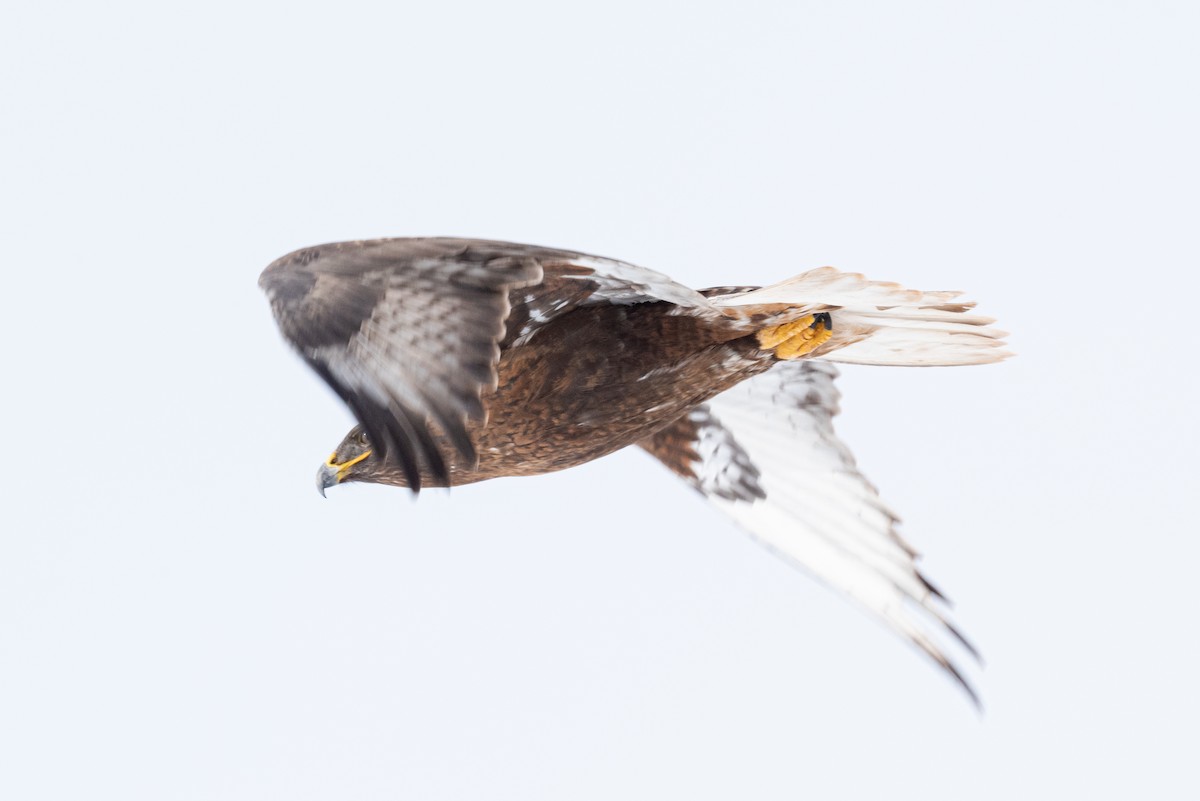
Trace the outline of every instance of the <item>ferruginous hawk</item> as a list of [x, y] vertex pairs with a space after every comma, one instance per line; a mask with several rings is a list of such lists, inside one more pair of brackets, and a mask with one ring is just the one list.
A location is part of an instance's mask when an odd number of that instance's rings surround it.
[[295, 349], [347, 404], [358, 421], [317, 473], [318, 488], [356, 480], [411, 488], [456, 486], [501, 476], [530, 476], [568, 468], [635, 444], [649, 452], [767, 547], [853, 599], [927, 654], [976, 698], [949, 655], [947, 636], [975, 654], [947, 617], [944, 598], [916, 569], [916, 553], [896, 531], [897, 520], [832, 430], [838, 407], [834, 362], [912, 366], [984, 364], [1003, 359], [1002, 334], [953, 292], [920, 292], [823, 267], [764, 288], [739, 286], [692, 290], [659, 273], [619, 261], [550, 248], [470, 239], [418, 238], [334, 243], [295, 251], [269, 265], [260, 278], [282, 332]]

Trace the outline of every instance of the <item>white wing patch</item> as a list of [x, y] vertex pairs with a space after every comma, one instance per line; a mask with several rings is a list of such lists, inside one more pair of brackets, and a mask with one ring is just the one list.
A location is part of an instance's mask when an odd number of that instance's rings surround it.
[[[838, 373], [832, 365], [809, 361], [786, 362], [715, 397], [708, 404], [713, 424], [723, 429], [759, 472], [757, 481], [765, 497], [752, 501], [735, 499], [701, 487], [711, 503], [733, 518], [759, 542], [855, 601], [914, 644], [952, 675], [978, 703], [976, 695], [948, 655], [946, 636], [976, 654], [946, 618], [944, 598], [917, 572], [915, 551], [896, 532], [897, 517], [880, 499], [876, 490], [857, 470], [853, 456], [833, 432], [832, 419], [837, 412], [839, 395], [832, 382]], [[721, 448], [704, 449], [701, 437], [699, 476], [721, 471]]]
[[616, 260], [581, 255], [570, 260], [570, 264], [586, 268], [591, 272], [586, 275], [574, 276], [582, 280], [594, 281], [599, 286], [592, 296], [594, 300], [617, 304], [627, 304], [661, 300], [686, 308], [712, 308], [708, 298], [659, 272]]

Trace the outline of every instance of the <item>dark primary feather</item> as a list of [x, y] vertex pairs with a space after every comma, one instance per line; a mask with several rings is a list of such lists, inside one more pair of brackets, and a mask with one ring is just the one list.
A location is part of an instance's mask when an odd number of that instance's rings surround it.
[[331, 244], [296, 251], [269, 265], [260, 278], [283, 334], [356, 415], [380, 455], [399, 461], [413, 490], [419, 489], [421, 465], [444, 482], [448, 473], [444, 456], [438, 449], [426, 421], [433, 420], [465, 459], [475, 461], [475, 447], [467, 433], [466, 420], [485, 417], [481, 393], [495, 385], [500, 339], [505, 335], [510, 289], [539, 282], [543, 275], [540, 259], [568, 259], [571, 253], [504, 243], [443, 239], [396, 239]]

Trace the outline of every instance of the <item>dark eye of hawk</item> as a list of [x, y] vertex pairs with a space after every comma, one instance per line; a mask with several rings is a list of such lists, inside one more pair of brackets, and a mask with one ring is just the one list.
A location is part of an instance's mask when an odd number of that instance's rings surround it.
[[356, 442], [361, 445], [367, 445], [367, 437], [365, 431], [359, 431], [355, 437]]

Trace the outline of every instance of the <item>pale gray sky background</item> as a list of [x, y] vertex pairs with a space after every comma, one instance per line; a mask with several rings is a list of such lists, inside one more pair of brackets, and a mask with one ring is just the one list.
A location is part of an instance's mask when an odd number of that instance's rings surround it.
[[[1196, 593], [1200, 216], [1200, 11], [1195, 3], [698, 3], [172, 4], [25, 3], [0, 15], [0, 219], [4, 248], [0, 303], [7, 371], [0, 416], [7, 459], [0, 552], [0, 797], [7, 799], [827, 799], [1196, 798], [1200, 708]], [[844, 602], [755, 546], [646, 455], [630, 451], [564, 474], [422, 494], [355, 486], [317, 497], [312, 476], [352, 418], [281, 341], [255, 279], [269, 260], [302, 245], [352, 238], [446, 233], [571, 247], [655, 267], [690, 285], [771, 282], [825, 263], [926, 289], [965, 289], [1010, 332], [1018, 358], [997, 367], [917, 370], [844, 368], [841, 433], [891, 504], [989, 663], [974, 675], [987, 706], [983, 717], [929, 664]]]

